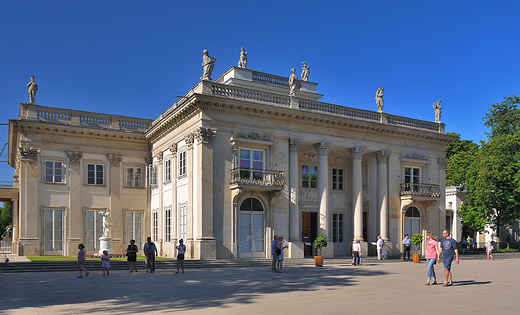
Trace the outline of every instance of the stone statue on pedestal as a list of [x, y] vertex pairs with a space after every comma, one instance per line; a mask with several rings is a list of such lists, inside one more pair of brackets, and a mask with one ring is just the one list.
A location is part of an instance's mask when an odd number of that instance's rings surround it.
[[113, 224], [110, 211], [106, 210], [104, 211], [99, 211], [99, 213], [103, 215], [103, 237], [111, 237], [111, 227]]
[[376, 93], [376, 98], [375, 96], [377, 106], [378, 108], [378, 112], [381, 113], [383, 112], [384, 101], [383, 99], [384, 93], [383, 95], [384, 89], [383, 87], [379, 87]]
[[5, 231], [2, 235], [2, 238], [5, 239], [11, 239], [12, 237], [12, 225], [8, 225], [7, 227], [6, 225]]
[[309, 81], [309, 76], [310, 72], [309, 70], [310, 68], [305, 61], [304, 61], [302, 65], [302, 73], [301, 75], [302, 81]]
[[441, 101], [439, 100], [435, 103], [434, 101], [433, 106], [433, 107], [435, 110], [435, 121], [436, 123], [440, 123], [441, 117], [441, 108], [442, 110]]
[[294, 96], [299, 89], [301, 88], [301, 84], [298, 79], [296, 73], [295, 75], [295, 70], [293, 67], [291, 70], [292, 73], [289, 78], [289, 83], [290, 91], [289, 95], [292, 96]]
[[244, 48], [243, 46], [241, 49], [240, 61], [239, 59], [238, 67], [243, 68], [247, 68], [247, 53]]
[[35, 96], [38, 89], [38, 86], [36, 82], [34, 82], [35, 77], [33, 76], [31, 76], [31, 83], [30, 81], [27, 85], [27, 87], [29, 87], [28, 93], [30, 97], [30, 99], [29, 103], [37, 104], [35, 102]]
[[211, 77], [214, 66], [214, 64], [217, 60], [216, 57], [210, 57], [208, 51], [209, 50], [204, 50], [203, 53], [203, 64], [202, 62], [203, 70], [203, 75], [200, 80], [207, 80], [212, 81]]

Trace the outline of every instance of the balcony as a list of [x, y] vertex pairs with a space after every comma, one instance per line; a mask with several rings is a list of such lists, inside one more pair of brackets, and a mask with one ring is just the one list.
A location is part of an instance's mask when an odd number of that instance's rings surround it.
[[436, 184], [411, 183], [401, 183], [400, 186], [400, 194], [401, 198], [410, 197], [413, 199], [429, 199], [436, 198], [434, 199], [440, 198], [441, 194], [440, 185]]
[[257, 170], [245, 168], [236, 168], [231, 170], [231, 174], [230, 181], [231, 189], [238, 188], [244, 188], [248, 187], [263, 190], [282, 190], [285, 185], [286, 181], [284, 177], [284, 171], [264, 170]]

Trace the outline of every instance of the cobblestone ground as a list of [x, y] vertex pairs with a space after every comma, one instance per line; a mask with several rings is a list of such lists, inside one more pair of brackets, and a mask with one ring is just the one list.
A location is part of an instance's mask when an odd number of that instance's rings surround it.
[[[504, 259], [492, 261], [478, 260], [467, 260], [463, 259], [459, 265], [453, 265], [454, 287], [426, 286], [427, 266], [425, 262], [414, 264], [409, 262], [391, 261], [380, 263], [373, 261], [358, 267], [351, 266], [348, 259], [342, 264], [320, 268], [301, 266], [284, 268], [284, 273], [274, 274], [267, 268], [207, 268], [187, 270], [185, 274], [177, 274], [172, 270], [159, 270], [153, 274], [114, 271], [104, 278], [100, 272], [92, 272], [88, 278], [76, 279], [77, 273], [70, 272], [44, 273], [2, 274], [0, 278], [0, 314], [105, 314], [120, 313], [163, 314], [167, 313], [186, 314], [416, 314], [513, 314], [518, 312], [517, 296], [520, 291], [519, 276], [519, 259]], [[438, 277], [438, 282], [442, 283], [443, 271], [441, 264], [435, 266]]]

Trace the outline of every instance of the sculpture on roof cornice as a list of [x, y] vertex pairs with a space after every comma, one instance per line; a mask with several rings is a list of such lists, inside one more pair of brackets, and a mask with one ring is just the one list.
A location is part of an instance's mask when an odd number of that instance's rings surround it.
[[247, 68], [247, 53], [244, 48], [243, 46], [241, 49], [240, 59], [238, 63], [238, 67], [243, 68]]
[[433, 106], [433, 107], [435, 110], [435, 121], [436, 123], [440, 123], [441, 117], [441, 108], [442, 110], [441, 101], [439, 100], [435, 103], [434, 101]]
[[310, 68], [305, 61], [302, 64], [302, 73], [301, 75], [302, 81], [309, 81]]
[[289, 83], [290, 91], [289, 95], [292, 96], [294, 96], [299, 89], [301, 88], [301, 84], [298, 79], [296, 73], [295, 75], [295, 70], [293, 67], [291, 70], [292, 73], [289, 78]]
[[207, 80], [212, 81], [211, 77], [216, 59], [217, 61], [216, 57], [210, 57], [208, 51], [209, 50], [204, 50], [203, 53], [203, 60], [202, 64], [203, 68], [203, 75], [200, 80]]
[[29, 103], [37, 104], [35, 102], [35, 96], [38, 89], [38, 86], [36, 82], [34, 82], [35, 77], [33, 76], [31, 76], [31, 83], [30, 81], [27, 85], [27, 87], [29, 87], [28, 93], [30, 97], [30, 99]]
[[384, 89], [383, 87], [379, 87], [376, 93], [376, 98], [375, 96], [377, 106], [378, 108], [378, 112], [381, 113], [383, 112], [384, 101], [383, 96], [384, 96], [383, 91], [384, 93]]

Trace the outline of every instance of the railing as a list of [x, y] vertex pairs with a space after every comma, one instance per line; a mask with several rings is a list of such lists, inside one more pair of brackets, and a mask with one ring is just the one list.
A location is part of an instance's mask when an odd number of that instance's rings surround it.
[[0, 188], [2, 188], [13, 189], [14, 187], [14, 182], [10, 181], [0, 181]]
[[416, 120], [404, 117], [389, 115], [388, 114], [387, 120], [389, 125], [393, 125], [402, 126], [420, 129], [424, 129], [438, 132], [439, 130], [439, 125], [438, 123]]
[[320, 102], [299, 101], [299, 105], [300, 109], [303, 109], [313, 111], [323, 112], [335, 115], [339, 115], [351, 118], [373, 121], [379, 122], [381, 118], [379, 113], [363, 110], [350, 108], [342, 106], [329, 104]]
[[259, 92], [252, 90], [231, 86], [216, 84], [213, 83], [211, 86], [212, 95], [222, 96], [230, 98], [245, 100], [262, 103], [278, 106], [289, 107], [290, 105], [290, 98], [288, 97], [269, 93]]
[[31, 120], [35, 120], [43, 122], [75, 126], [82, 126], [106, 129], [110, 129], [139, 132], [146, 132], [151, 125], [152, 121], [151, 120], [128, 117], [124, 116], [95, 113], [73, 110], [39, 106], [32, 104], [21, 104], [20, 119]]
[[253, 72], [252, 76], [253, 78], [253, 82], [256, 82], [270, 84], [279, 86], [284, 87], [289, 87], [289, 80], [288, 78], [271, 75], [263, 73]]
[[269, 187], [284, 187], [286, 182], [284, 176], [284, 171], [262, 170], [257, 170], [245, 168], [236, 168], [231, 170], [230, 184], [236, 184], [251, 185]]
[[13, 247], [11, 242], [8, 242], [0, 241], [0, 259], [4, 257], [1, 256], [10, 256], [14, 255], [12, 246]]
[[410, 183], [401, 183], [400, 186], [400, 196], [411, 196], [424, 197], [439, 198], [441, 195], [440, 185], [434, 184]]

